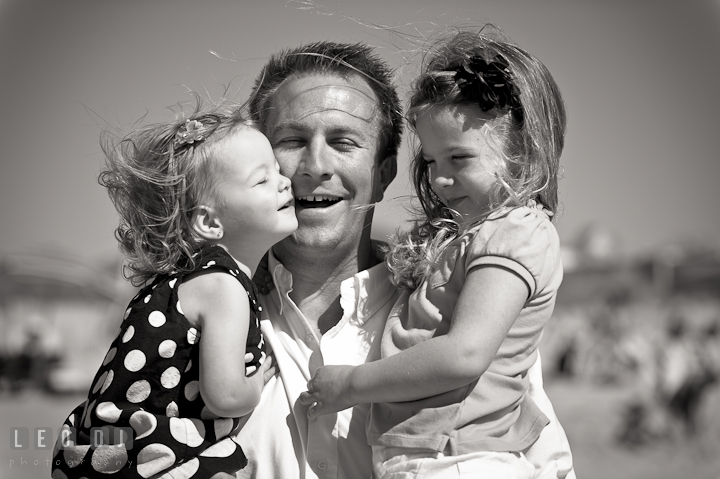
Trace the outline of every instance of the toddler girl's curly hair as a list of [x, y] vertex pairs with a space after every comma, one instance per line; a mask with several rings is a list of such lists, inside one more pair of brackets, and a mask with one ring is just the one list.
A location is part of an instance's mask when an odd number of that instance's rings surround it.
[[[105, 187], [121, 219], [114, 233], [126, 261], [122, 274], [135, 285], [140, 285], [158, 274], [168, 274], [192, 270], [194, 266], [194, 255], [204, 242], [194, 233], [192, 225], [197, 208], [205, 201], [214, 200], [221, 201], [213, 187], [213, 174], [216, 166], [212, 160], [220, 141], [239, 127], [250, 128], [254, 125], [241, 114], [227, 114], [217, 110], [202, 112], [199, 106], [188, 118], [165, 124], [156, 124], [143, 127], [118, 140], [106, 132], [100, 141], [106, 157], [105, 168], [99, 176], [99, 183]], [[192, 131], [203, 138], [196, 141], [180, 140], [182, 133], [197, 125], [196, 121], [203, 125]]]
[[[493, 117], [487, 121], [485, 132], [498, 160], [499, 171], [488, 214], [475, 219], [475, 224], [501, 208], [525, 205], [534, 200], [553, 213], [557, 212], [557, 179], [566, 126], [566, 112], [559, 88], [547, 68], [536, 58], [513, 43], [496, 26], [488, 25], [477, 31], [460, 31], [433, 44], [424, 59], [421, 73], [414, 83], [406, 119], [413, 130], [421, 115], [436, 106], [477, 105], [480, 113], [479, 101], [467, 97], [456, 78], [458, 70], [478, 59], [491, 63], [500, 57], [506, 62], [510, 80], [519, 100], [521, 111], [514, 111], [511, 105], [497, 105], [485, 113]], [[443, 249], [461, 233], [451, 210], [444, 206], [432, 188], [429, 168], [423, 157], [421, 148], [417, 147], [411, 165], [412, 180], [422, 209], [421, 218], [412, 230], [398, 235], [386, 260], [397, 286], [415, 289], [431, 271], [436, 259]]]

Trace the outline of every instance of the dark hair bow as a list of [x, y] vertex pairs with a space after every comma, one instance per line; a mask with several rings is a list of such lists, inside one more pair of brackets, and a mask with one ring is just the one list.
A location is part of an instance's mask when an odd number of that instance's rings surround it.
[[522, 105], [519, 98], [519, 93], [513, 84], [511, 74], [508, 68], [509, 64], [505, 58], [497, 54], [492, 61], [486, 62], [484, 58], [477, 56], [472, 57], [455, 68], [455, 81], [459, 88], [463, 97], [469, 102], [477, 102], [483, 112], [497, 107], [502, 108], [509, 106], [513, 115], [518, 121], [522, 121], [523, 117]]

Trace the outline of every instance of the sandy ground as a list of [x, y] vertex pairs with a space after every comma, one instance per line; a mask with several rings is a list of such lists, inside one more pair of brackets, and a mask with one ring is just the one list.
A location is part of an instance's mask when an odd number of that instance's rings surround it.
[[[585, 479], [720, 479], [720, 412], [715, 405], [720, 405], [720, 391], [716, 391], [706, 399], [703, 415], [703, 432], [700, 437], [686, 441], [664, 442], [635, 450], [619, 447], [613, 438], [620, 423], [622, 406], [633, 397], [633, 391], [628, 387], [603, 387], [575, 382], [554, 381], [546, 383], [546, 390], [567, 433], [572, 447], [577, 478]], [[34, 444], [27, 449], [13, 449], [13, 427], [27, 427], [32, 437], [37, 427], [52, 427], [54, 436], [65, 415], [84, 398], [80, 396], [50, 396], [29, 390], [14, 397], [4, 392], [0, 397], [0, 479], [27, 479], [48, 478], [52, 450], [38, 450]], [[55, 438], [45, 441], [51, 448]]]

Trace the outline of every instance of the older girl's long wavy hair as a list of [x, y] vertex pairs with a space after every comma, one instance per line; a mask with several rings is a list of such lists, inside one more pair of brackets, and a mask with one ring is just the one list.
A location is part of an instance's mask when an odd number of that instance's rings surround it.
[[432, 45], [424, 58], [421, 73], [414, 83], [407, 115], [408, 124], [414, 130], [419, 117], [433, 107], [440, 106], [477, 105], [479, 114], [481, 110], [477, 102], [466, 98], [455, 79], [457, 69], [477, 58], [490, 62], [499, 56], [507, 62], [510, 80], [520, 101], [521, 115], [514, 114], [509, 106], [493, 108], [482, 115], [492, 117], [487, 122], [487, 133], [500, 167], [488, 212], [461, 229], [454, 219], [454, 212], [444, 206], [432, 188], [429, 168], [422, 155], [421, 147], [416, 147], [411, 166], [412, 178], [422, 211], [419, 219], [410, 231], [397, 234], [386, 260], [398, 287], [414, 289], [431, 273], [436, 259], [446, 246], [465, 231], [500, 209], [521, 206], [534, 201], [554, 214], [558, 208], [557, 189], [559, 162], [563, 147], [566, 124], [566, 112], [559, 88], [547, 68], [536, 58], [513, 43], [494, 26], [489, 25], [476, 32], [461, 31]]
[[[101, 138], [101, 145], [106, 158], [105, 167], [99, 176], [99, 183], [105, 187], [120, 217], [115, 236], [125, 257], [123, 275], [135, 285], [140, 285], [156, 275], [182, 272], [194, 269], [194, 255], [204, 242], [193, 231], [194, 216], [201, 203], [210, 199], [220, 200], [213, 188], [214, 152], [219, 141], [238, 128], [251, 128], [253, 124], [240, 113], [228, 114], [217, 109], [202, 112], [199, 105], [187, 118], [175, 122], [145, 126], [119, 139], [106, 131]], [[194, 142], [179, 142], [175, 135], [186, 127], [187, 121], [198, 121], [201, 125], [199, 132], [204, 139]]]

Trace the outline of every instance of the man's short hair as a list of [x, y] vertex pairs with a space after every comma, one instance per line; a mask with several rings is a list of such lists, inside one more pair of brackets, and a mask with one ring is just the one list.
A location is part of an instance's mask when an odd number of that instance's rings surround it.
[[402, 111], [396, 90], [391, 81], [392, 72], [388, 65], [375, 54], [370, 46], [362, 43], [340, 43], [321, 41], [283, 50], [273, 55], [255, 80], [250, 102], [251, 117], [265, 131], [267, 118], [271, 109], [273, 98], [280, 85], [288, 78], [314, 74], [335, 75], [346, 78], [354, 74], [363, 77], [376, 95], [379, 109], [382, 115], [380, 127], [379, 162], [390, 156], [396, 156], [400, 146], [403, 127]]

